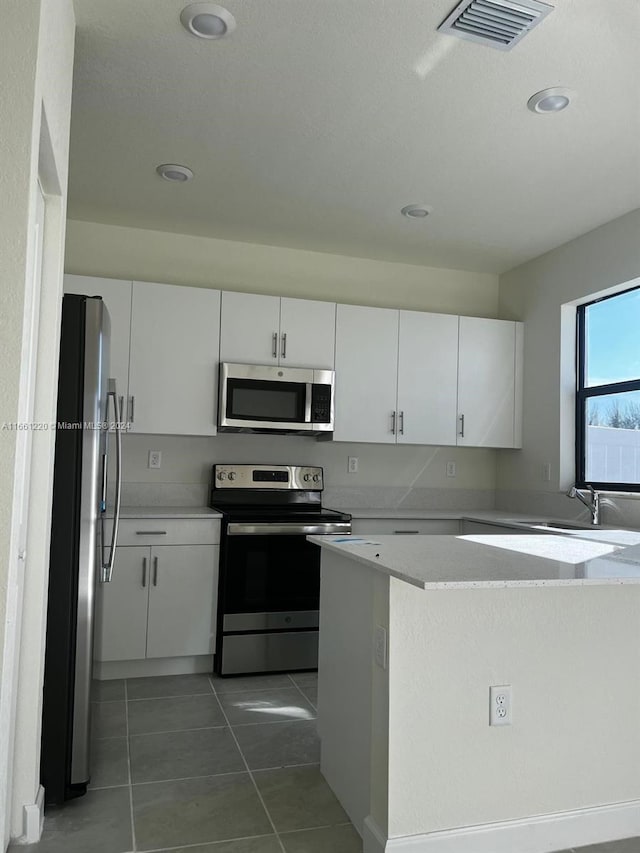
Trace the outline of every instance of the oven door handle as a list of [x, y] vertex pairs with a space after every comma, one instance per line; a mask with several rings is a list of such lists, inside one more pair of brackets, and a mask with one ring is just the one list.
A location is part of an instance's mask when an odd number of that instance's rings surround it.
[[228, 523], [226, 530], [228, 536], [267, 535], [316, 535], [351, 534], [351, 522], [336, 522], [332, 523], [307, 524], [301, 523]]

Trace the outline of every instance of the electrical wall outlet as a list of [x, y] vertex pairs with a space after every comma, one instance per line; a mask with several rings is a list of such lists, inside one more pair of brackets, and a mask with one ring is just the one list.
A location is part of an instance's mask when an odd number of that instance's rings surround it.
[[542, 469], [542, 480], [545, 482], [551, 482], [551, 464], [547, 462], [543, 464]]
[[512, 689], [510, 685], [504, 685], [500, 686], [490, 686], [490, 717], [489, 722], [490, 726], [504, 726], [512, 724]]
[[385, 671], [387, 667], [387, 630], [382, 626], [376, 626], [374, 637], [374, 660], [377, 665]]
[[348, 473], [358, 473], [358, 465], [359, 461], [358, 457], [352, 456], [348, 456]]
[[148, 468], [153, 469], [160, 469], [161, 467], [162, 455], [160, 451], [149, 450], [148, 455]]
[[446, 464], [446, 476], [452, 478], [456, 477], [456, 461], [448, 461]]

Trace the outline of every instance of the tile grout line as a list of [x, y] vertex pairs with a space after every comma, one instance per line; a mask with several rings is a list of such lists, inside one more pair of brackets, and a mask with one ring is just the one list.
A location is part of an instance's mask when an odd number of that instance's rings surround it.
[[132, 852], [137, 850], [133, 804], [133, 791], [131, 765], [131, 754], [129, 732], [128, 705], [128, 696], [127, 681], [125, 678], [124, 682], [125, 704], [126, 741], [127, 747], [128, 784], [129, 792], [132, 841]]
[[[219, 773], [208, 773], [203, 775], [145, 780], [134, 783], [137, 786], [170, 783], [193, 780], [191, 779], [204, 779], [217, 778], [241, 774], [246, 771], [240, 769]], [[248, 772], [259, 772], [302, 767], [319, 767], [318, 762], [306, 762], [301, 764], [289, 765], [278, 765], [271, 767], [257, 768], [253, 771]], [[119, 788], [128, 787], [127, 785], [114, 785], [91, 788], [93, 790], [110, 790]]]
[[[130, 737], [143, 737], [156, 735], [175, 734], [186, 732], [212, 730], [225, 728], [229, 726], [237, 728], [247, 728], [253, 726], [274, 725], [286, 725], [298, 723], [304, 723], [315, 722], [316, 717], [301, 719], [269, 720], [260, 720], [259, 722], [243, 723], [228, 723], [226, 720], [216, 725], [204, 726], [182, 729], [184, 728], [153, 731], [134, 732], [130, 733]], [[96, 739], [101, 740], [122, 739], [122, 735], [113, 737]]]
[[316, 713], [316, 721], [317, 719], [317, 707], [313, 703], [309, 697], [304, 693], [302, 689], [295, 681], [291, 675], [287, 676], [290, 678], [293, 684], [298, 691], [314, 710]]
[[220, 707], [221, 711], [224, 716], [234, 741], [251, 780], [257, 795], [263, 808], [277, 840], [280, 846], [282, 853], [286, 853], [286, 850], [274, 823], [269, 811], [266, 806], [264, 799], [259, 789], [252, 772], [249, 767], [243, 752], [232, 727], [229, 722], [227, 715], [224, 708], [217, 695], [212, 679], [210, 678], [211, 687]]
[[237, 842], [259, 840], [272, 838], [272, 835], [266, 834], [255, 836], [247, 836], [236, 838], [224, 839], [214, 842], [205, 843], [197, 842], [194, 844], [182, 845], [178, 847], [173, 846], [168, 848], [153, 848], [145, 853], [171, 853], [171, 851], [180, 850], [178, 851], [195, 849], [212, 844], [216, 845], [227, 844]]

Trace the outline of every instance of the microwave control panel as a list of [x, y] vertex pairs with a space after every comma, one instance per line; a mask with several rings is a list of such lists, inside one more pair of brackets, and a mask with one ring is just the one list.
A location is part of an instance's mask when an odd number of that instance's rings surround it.
[[332, 387], [328, 385], [313, 384], [312, 388], [311, 411], [311, 422], [316, 424], [323, 423], [331, 423], [331, 407]]

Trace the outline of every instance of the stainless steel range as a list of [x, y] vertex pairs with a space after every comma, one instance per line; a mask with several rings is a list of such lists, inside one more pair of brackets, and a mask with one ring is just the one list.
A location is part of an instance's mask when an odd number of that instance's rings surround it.
[[351, 515], [322, 507], [323, 468], [279, 465], [214, 465], [209, 505], [222, 513], [218, 626], [215, 669], [221, 675], [317, 669], [320, 571], [320, 549], [306, 540], [307, 535], [350, 534]]

